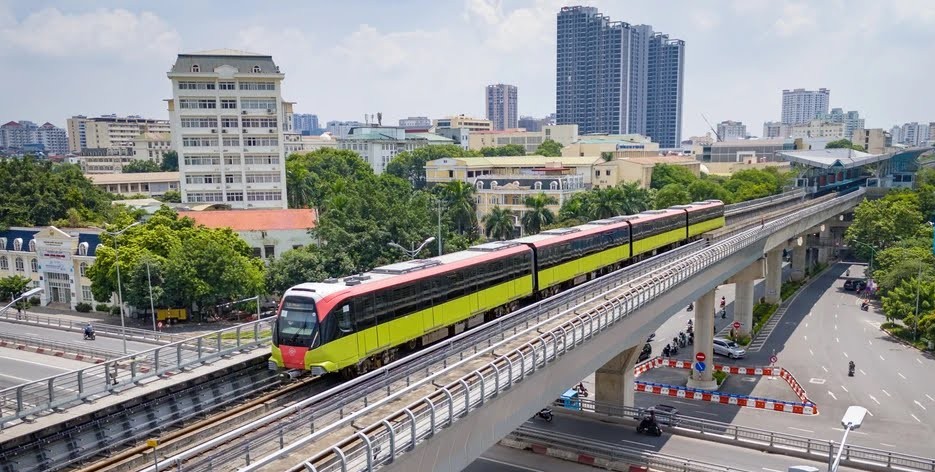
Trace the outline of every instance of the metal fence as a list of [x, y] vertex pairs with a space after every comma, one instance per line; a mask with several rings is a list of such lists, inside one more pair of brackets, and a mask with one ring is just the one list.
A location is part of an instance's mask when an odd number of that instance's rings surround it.
[[[467, 357], [465, 361], [484, 356], [495, 358], [492, 362], [438, 389], [378, 422], [335, 444], [332, 448], [309, 459], [304, 465], [309, 470], [326, 471], [369, 470], [374, 460], [373, 453], [377, 447], [384, 453], [376, 464], [386, 463], [478, 407], [488, 400], [602, 331], [686, 281], [703, 273], [706, 269], [779, 230], [802, 219], [841, 205], [850, 204], [864, 196], [862, 190], [843, 197], [804, 209], [771, 221], [761, 226], [723, 240], [704, 249], [674, 262], [639, 280], [632, 280], [612, 292], [604, 294], [599, 306], [581, 313], [571, 309], [564, 313], [565, 322], [555, 327], [550, 317], [504, 340], [523, 343], [512, 351], [494, 353], [494, 347], [484, 348]], [[255, 462], [244, 470], [253, 470], [276, 461], [284, 453], [294, 451], [322, 436], [335, 433], [368, 411], [360, 411]], [[406, 391], [399, 391], [372, 406], [384, 405], [390, 400], [404, 396]], [[453, 373], [449, 367], [422, 381]]]
[[143, 380], [171, 373], [231, 354], [266, 344], [271, 338], [272, 319], [250, 322], [111, 360], [83, 369], [62, 374], [0, 390], [0, 428], [10, 422], [53, 409], [68, 406], [92, 397], [124, 390]]
[[[83, 331], [87, 321], [75, 321], [69, 318], [39, 315], [31, 313], [17, 313], [16, 310], [8, 309], [0, 312], [0, 321], [34, 325], [79, 332]], [[129, 327], [125, 329], [128, 340], [156, 343], [170, 343], [182, 341], [190, 337], [183, 334], [173, 334]], [[122, 338], [123, 328], [119, 326], [94, 322], [95, 334], [102, 336]]]
[[125, 355], [121, 352], [95, 348], [90, 348], [82, 344], [71, 343], [53, 340], [48, 340], [42, 337], [17, 334], [0, 333], [0, 347], [16, 348], [20, 346], [35, 347], [44, 351], [59, 352], [78, 355], [89, 360], [99, 359], [103, 360], [116, 358]]
[[805, 189], [797, 189], [766, 197], [728, 205], [725, 206], [725, 214], [729, 216], [750, 211], [765, 206], [771, 206], [780, 202], [804, 198], [806, 195]]

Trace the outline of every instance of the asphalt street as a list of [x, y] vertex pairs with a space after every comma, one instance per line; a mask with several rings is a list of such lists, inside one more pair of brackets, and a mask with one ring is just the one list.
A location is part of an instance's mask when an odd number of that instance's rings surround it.
[[[44, 340], [60, 342], [78, 345], [83, 347], [100, 349], [120, 353], [124, 350], [122, 339], [102, 336], [97, 336], [95, 340], [83, 340], [82, 333], [47, 327], [14, 323], [0, 321], [0, 334], [7, 333], [14, 335], [21, 335], [40, 338]], [[152, 349], [157, 346], [153, 344], [127, 340], [127, 348], [129, 352], [137, 352]]]
[[41, 354], [4, 348], [0, 348], [0, 389], [6, 388], [60, 374], [66, 372], [88, 367], [92, 364]]
[[496, 445], [463, 470], [469, 472], [595, 472], [593, 467], [579, 464], [531, 452]]

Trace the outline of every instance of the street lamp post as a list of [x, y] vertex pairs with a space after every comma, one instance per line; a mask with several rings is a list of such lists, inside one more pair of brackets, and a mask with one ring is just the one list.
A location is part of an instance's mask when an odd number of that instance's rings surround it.
[[875, 249], [872, 245], [858, 241], [855, 240], [854, 243], [858, 245], [862, 245], [868, 247], [871, 251], [871, 255], [869, 265], [869, 273], [872, 274], [873, 270], [873, 261], [875, 253]]
[[841, 423], [845, 430], [840, 447], [834, 460], [829, 469], [832, 472], [837, 471], [845, 445], [848, 434], [851, 430], [855, 430], [859, 428], [867, 412], [865, 408], [858, 406], [850, 406], [847, 410], [841, 421]]
[[410, 259], [415, 259], [415, 257], [425, 246], [434, 241], [435, 241], [435, 237], [429, 237], [418, 246], [418, 248], [411, 249], [407, 249], [398, 244], [394, 242], [387, 243], [390, 246], [399, 249], [410, 257]]
[[114, 232], [106, 232], [106, 233], [114, 236], [115, 256], [115, 260], [117, 271], [118, 295], [118, 301], [120, 312], [121, 327], [122, 331], [123, 351], [124, 355], [128, 353], [126, 337], [126, 331], [124, 310], [122, 292], [119, 257], [119, 250], [117, 240], [119, 236], [129, 229], [142, 223], [143, 222], [135, 222], [122, 230]]
[[152, 319], [154, 334], [157, 330], [156, 320], [157, 316], [154, 307], [154, 302], [153, 298], [151, 278], [150, 265], [149, 261], [146, 262], [147, 271], [148, 287], [149, 291], [151, 308], [152, 315]]

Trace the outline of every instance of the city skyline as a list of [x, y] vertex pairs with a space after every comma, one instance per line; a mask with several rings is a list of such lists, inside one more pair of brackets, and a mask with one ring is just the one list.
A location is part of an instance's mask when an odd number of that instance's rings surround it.
[[[63, 127], [71, 115], [140, 115], [163, 120], [169, 117], [163, 100], [172, 94], [164, 78], [177, 54], [226, 47], [273, 55], [289, 78], [282, 93], [297, 103], [296, 112], [317, 114], [322, 120], [362, 120], [363, 114], [383, 113], [385, 124], [410, 116], [484, 115], [484, 84], [511, 83], [524, 91], [518, 115], [545, 116], [555, 111], [555, 36], [557, 15], [562, 6], [591, 5], [615, 20], [649, 25], [687, 43], [682, 139], [707, 132], [701, 112], [713, 122], [736, 118], [758, 130], [763, 121], [779, 121], [783, 89], [832, 89], [831, 107], [861, 110], [868, 127], [889, 129], [895, 123], [931, 121], [935, 98], [921, 93], [893, 94], [891, 90], [924, 90], [934, 67], [916, 59], [925, 55], [927, 29], [935, 24], [935, 3], [908, 0], [897, 8], [871, 3], [805, 5], [789, 2], [735, 1], [705, 10], [687, 1], [678, 6], [601, 1], [583, 2], [469, 0], [457, 5], [461, 13], [452, 15], [451, 8], [420, 0], [403, 8], [371, 1], [344, 6], [289, 4], [258, 12], [240, 2], [230, 2], [224, 10], [172, 2], [150, 5], [109, 2], [75, 5], [64, 2], [14, 3], [0, 1], [0, 65], [4, 66], [9, 89], [25, 92], [3, 94], [0, 103], [6, 121], [24, 119]], [[916, 63], [914, 74], [888, 74], [884, 68], [864, 67], [854, 57], [877, 58], [885, 63]], [[835, 55], [822, 54], [812, 45], [820, 38], [823, 46], [834, 45]], [[452, 48], [460, 48], [455, 61], [440, 59], [452, 57]], [[337, 17], [354, 18], [352, 22], [334, 21]], [[418, 8], [420, 15], [406, 14]]]

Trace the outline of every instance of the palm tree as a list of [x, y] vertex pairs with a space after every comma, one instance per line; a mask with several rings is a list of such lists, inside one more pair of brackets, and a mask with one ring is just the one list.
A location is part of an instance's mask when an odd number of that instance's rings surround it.
[[555, 216], [553, 212], [546, 207], [549, 205], [555, 205], [558, 203], [556, 198], [540, 192], [538, 195], [530, 196], [525, 199], [525, 205], [527, 209], [521, 220], [523, 228], [527, 234], [535, 234], [540, 232], [543, 226], [551, 224], [555, 221]]
[[470, 184], [460, 180], [456, 180], [447, 183], [442, 186], [441, 193], [443, 199], [447, 202], [448, 212], [451, 219], [457, 226], [460, 235], [477, 227], [475, 192], [475, 188]]
[[513, 213], [511, 209], [494, 206], [489, 213], [483, 217], [485, 233], [486, 237], [492, 237], [499, 240], [504, 240], [512, 237], [514, 230], [514, 222]]
[[651, 209], [653, 205], [653, 200], [652, 195], [648, 190], [641, 188], [637, 181], [620, 183], [617, 186], [619, 202], [622, 212], [627, 215], [634, 214]]
[[622, 209], [619, 197], [620, 193], [619, 189], [615, 188], [602, 188], [596, 189], [589, 193], [588, 197], [588, 207], [590, 211], [590, 217], [594, 219], [603, 219], [621, 215]]

